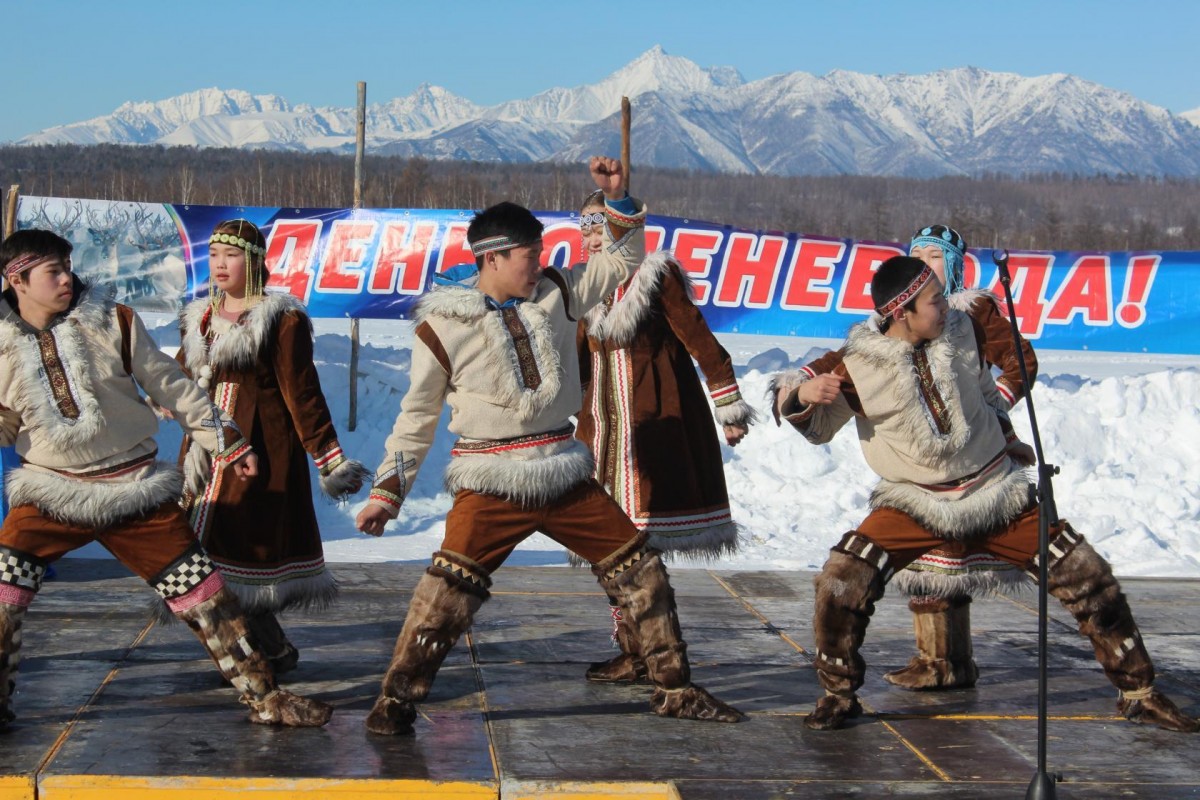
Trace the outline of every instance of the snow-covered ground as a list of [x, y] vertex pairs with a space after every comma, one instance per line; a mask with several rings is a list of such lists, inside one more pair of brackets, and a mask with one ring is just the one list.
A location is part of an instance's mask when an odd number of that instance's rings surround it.
[[[1200, 357], [1044, 351], [1034, 399], [1048, 460], [1062, 468], [1054, 483], [1059, 512], [1090, 539], [1122, 575], [1200, 577]], [[744, 396], [763, 413], [764, 419], [737, 448], [722, 447], [734, 516], [744, 529], [745, 540], [738, 554], [712, 566], [751, 569], [819, 569], [830, 546], [863, 517], [874, 477], [862, 458], [853, 425], [847, 426], [829, 446], [813, 447], [789, 427], [775, 427], [763, 398], [770, 375], [779, 368], [801, 365], [837, 342], [742, 335], [720, 335], [734, 360]], [[344, 450], [374, 468], [383, 458], [383, 446], [408, 385], [412, 328], [408, 322], [362, 321], [358, 384], [358, 423], [355, 432], [348, 431], [350, 339], [347, 320], [316, 320], [316, 360]], [[378, 539], [356, 532], [352, 522], [366, 495], [342, 507], [319, 499], [316, 503], [328, 561], [426, 561], [439, 545], [451, 499], [442, 489], [441, 476], [452, 442], [444, 415], [437, 439], [399, 519]], [[555, 565], [567, 563], [561, 546], [537, 534], [515, 551], [508, 564]], [[164, 349], [172, 353], [179, 341], [170, 318], [146, 315]], [[160, 435], [161, 452], [168, 457], [178, 451], [179, 429], [168, 423]], [[1022, 403], [1012, 417], [1024, 439], [1030, 442], [1028, 416]], [[104, 555], [93, 544], [78, 555]]]

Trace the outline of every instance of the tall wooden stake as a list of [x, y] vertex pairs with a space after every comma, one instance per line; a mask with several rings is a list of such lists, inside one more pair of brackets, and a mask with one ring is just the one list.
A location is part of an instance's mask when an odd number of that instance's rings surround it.
[[631, 105], [628, 96], [623, 96], [621, 102], [622, 124], [622, 136], [621, 159], [624, 181], [624, 189], [628, 193], [630, 185], [630, 172], [631, 168], [630, 147]]
[[[3, 221], [3, 227], [0, 231], [0, 241], [17, 230], [17, 207], [19, 196], [19, 184], [15, 184], [10, 186], [7, 197]], [[7, 281], [0, 275], [0, 290], [7, 288]]]
[[[358, 211], [362, 206], [363, 161], [365, 147], [366, 101], [366, 83], [361, 81], [357, 83], [357, 111], [353, 201], [353, 208]], [[348, 428], [351, 432], [355, 431], [357, 422], [357, 378], [359, 354], [359, 319], [352, 316], [350, 326], [351, 348], [349, 370], [349, 401]]]

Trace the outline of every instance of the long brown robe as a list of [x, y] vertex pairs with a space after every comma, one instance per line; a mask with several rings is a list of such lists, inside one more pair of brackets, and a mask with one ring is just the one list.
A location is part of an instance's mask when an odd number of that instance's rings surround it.
[[[755, 412], [742, 400], [729, 355], [713, 335], [693, 301], [690, 287], [681, 266], [667, 253], [652, 253], [626, 282], [581, 321], [579, 333], [581, 374], [585, 395], [575, 436], [589, 445], [596, 459], [596, 476], [640, 530], [650, 533], [652, 546], [668, 551], [713, 556], [736, 551], [738, 531], [732, 520], [720, 445], [709, 397], [720, 424], [749, 425]], [[700, 383], [693, 358], [705, 373], [707, 393]]]
[[[186, 308], [180, 322], [182, 346], [178, 357], [185, 368], [234, 419], [257, 453], [259, 474], [245, 482], [217, 470], [198, 495], [185, 495], [188, 515], [197, 536], [247, 610], [275, 612], [294, 605], [326, 605], [336, 594], [337, 586], [325, 566], [306, 459], [311, 456], [320, 472], [322, 489], [333, 498], [343, 496], [354, 472], [361, 476], [366, 470], [343, 455], [313, 360], [312, 327], [300, 304], [288, 295], [269, 295], [243, 315], [236, 325], [213, 315], [207, 299], [197, 300]], [[188, 462], [191, 441], [184, 439], [180, 462]]]

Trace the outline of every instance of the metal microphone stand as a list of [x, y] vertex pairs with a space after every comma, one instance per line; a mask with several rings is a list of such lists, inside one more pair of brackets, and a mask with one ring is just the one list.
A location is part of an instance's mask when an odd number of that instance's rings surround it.
[[[1047, 748], [1047, 716], [1048, 560], [1049, 526], [1058, 519], [1053, 493], [1052, 476], [1059, 472], [1059, 468], [1045, 462], [1033, 401], [1031, 386], [1025, 360], [1018, 359], [1037, 462], [1038, 481], [1037, 494], [1039, 505], [1038, 652], [1038, 753], [1037, 770], [1027, 789], [1026, 800], [1053, 800], [1057, 797], [1055, 783], [1061, 776], [1048, 773], [1046, 764]], [[1008, 267], [1009, 253], [1005, 250], [994, 250], [991, 257], [998, 269], [1000, 282], [1003, 288], [1016, 353], [1022, 353], [1021, 341], [1011, 288], [1011, 277]]]

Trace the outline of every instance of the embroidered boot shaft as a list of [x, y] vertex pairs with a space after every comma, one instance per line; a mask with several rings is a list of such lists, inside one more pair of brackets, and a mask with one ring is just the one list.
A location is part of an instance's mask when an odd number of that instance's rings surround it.
[[650, 705], [657, 715], [702, 721], [739, 722], [744, 715], [690, 681], [690, 667], [678, 621], [673, 591], [658, 552], [647, 547], [644, 533], [592, 568], [601, 585], [620, 604], [625, 622], [635, 631], [648, 676], [654, 687]]
[[22, 606], [5, 603], [0, 603], [0, 729], [5, 726], [17, 716], [12, 710], [12, 700], [19, 663], [22, 638], [21, 629], [26, 609]]
[[232, 593], [223, 588], [208, 599], [177, 613], [177, 617], [189, 626], [211, 656], [221, 674], [241, 695], [241, 701], [250, 707], [249, 721], [261, 724], [275, 724], [292, 727], [320, 727], [328, 721], [332, 713], [332, 707], [318, 700], [299, 696], [277, 687], [274, 675], [266, 658], [256, 645], [240, 607]]
[[912, 612], [918, 655], [914, 656], [905, 668], [884, 674], [884, 679], [894, 685], [913, 690], [939, 690], [974, 686], [978, 678], [978, 669], [974, 661], [970, 627], [970, 596], [960, 596], [949, 599], [930, 597], [912, 597], [908, 605]]
[[[483, 568], [456, 554], [439, 551], [435, 556], [435, 562], [422, 577], [415, 588], [403, 628], [397, 640], [391, 662], [383, 681], [381, 693], [366, 720], [366, 727], [370, 732], [382, 735], [412, 734], [417, 702], [426, 698], [439, 668], [459, 637], [469, 629], [476, 613], [489, 596], [490, 580]], [[459, 570], [470, 577], [460, 577]]]

